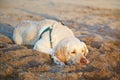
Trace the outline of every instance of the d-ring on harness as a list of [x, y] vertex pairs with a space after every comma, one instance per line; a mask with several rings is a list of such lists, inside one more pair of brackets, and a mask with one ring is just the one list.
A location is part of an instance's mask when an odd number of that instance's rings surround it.
[[50, 47], [53, 48], [52, 41], [52, 35], [51, 35], [53, 28], [54, 24], [52, 25], [47, 27], [41, 34], [39, 38], [40, 39], [41, 39], [43, 34], [48, 31], [49, 31], [49, 35]]

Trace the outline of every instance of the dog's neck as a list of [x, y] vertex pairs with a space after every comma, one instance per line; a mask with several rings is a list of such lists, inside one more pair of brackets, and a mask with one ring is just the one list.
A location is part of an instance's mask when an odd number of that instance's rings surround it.
[[50, 47], [53, 48], [52, 43], [52, 39], [51, 35], [52, 31], [52, 27], [47, 27], [41, 34], [39, 38], [40, 40], [42, 37], [42, 36], [44, 33], [49, 31], [49, 35]]
[[39, 39], [41, 39], [43, 34], [49, 31], [49, 37], [50, 47], [53, 48], [52, 39], [52, 32], [54, 24], [53, 25], [46, 27], [41, 33]]

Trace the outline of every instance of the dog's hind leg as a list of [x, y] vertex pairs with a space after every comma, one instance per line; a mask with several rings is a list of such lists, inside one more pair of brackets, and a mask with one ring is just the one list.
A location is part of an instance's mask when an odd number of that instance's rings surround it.
[[16, 35], [15, 32], [13, 35], [13, 39], [15, 43], [20, 45], [23, 44], [22, 37], [21, 38], [20, 34], [16, 33]]

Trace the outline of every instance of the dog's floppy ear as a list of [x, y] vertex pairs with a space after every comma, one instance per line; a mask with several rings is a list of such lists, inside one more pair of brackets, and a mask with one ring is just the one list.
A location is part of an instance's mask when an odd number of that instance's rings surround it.
[[63, 47], [59, 48], [56, 50], [56, 55], [59, 60], [65, 63], [67, 63], [67, 56], [68, 52], [67, 54], [67, 48]]
[[86, 44], [83, 42], [82, 42], [84, 55], [87, 56], [88, 50]]

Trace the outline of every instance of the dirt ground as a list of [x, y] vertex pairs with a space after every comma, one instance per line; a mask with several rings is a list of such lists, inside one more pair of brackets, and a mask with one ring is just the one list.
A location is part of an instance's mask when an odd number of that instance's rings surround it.
[[[17, 0], [0, 0], [0, 80], [120, 80], [120, 1], [118, 0], [111, 0], [107, 1], [103, 0], [74, 0], [76, 1], [70, 0]], [[59, 21], [63, 23], [67, 26], [74, 32], [75, 36], [86, 43], [89, 50], [88, 56], [87, 57], [90, 61], [90, 62], [87, 66], [75, 65], [71, 65], [61, 66], [54, 64], [50, 56], [46, 54], [43, 54], [40, 52], [32, 50], [32, 46], [16, 45], [12, 40], [12, 33], [14, 29], [15, 26], [22, 20], [34, 20], [38, 21], [43, 19], [53, 19]]]

